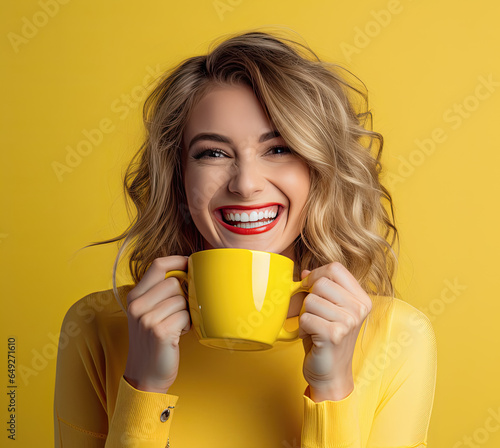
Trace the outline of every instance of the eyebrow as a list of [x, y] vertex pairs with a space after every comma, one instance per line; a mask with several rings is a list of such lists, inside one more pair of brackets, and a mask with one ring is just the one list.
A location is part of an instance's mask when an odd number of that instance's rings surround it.
[[[199, 141], [203, 140], [214, 141], [214, 142], [231, 144], [233, 143], [231, 139], [225, 136], [219, 134], [213, 133], [200, 133], [193, 137], [190, 142], [188, 148], [188, 152], [194, 144]], [[274, 138], [281, 137], [281, 135], [278, 130], [275, 130], [262, 134], [259, 139], [259, 144], [269, 140]]]

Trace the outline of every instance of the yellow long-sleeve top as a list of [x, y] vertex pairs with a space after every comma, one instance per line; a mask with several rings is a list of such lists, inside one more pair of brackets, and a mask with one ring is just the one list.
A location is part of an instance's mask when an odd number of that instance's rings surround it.
[[[242, 448], [425, 447], [434, 397], [437, 363], [436, 339], [430, 320], [420, 311], [402, 300], [370, 295], [373, 304], [368, 323], [364, 321], [356, 343], [353, 358], [354, 390], [342, 400], [314, 402], [309, 395], [309, 388], [302, 374], [304, 351], [301, 338], [291, 342], [277, 342], [271, 350], [244, 352], [213, 349], [200, 344], [193, 329], [180, 338], [180, 360], [178, 376], [167, 394], [140, 391], [131, 386], [123, 377], [128, 351], [128, 319], [110, 290], [90, 294], [77, 301], [68, 311], [62, 324], [58, 355], [54, 406], [55, 446], [72, 448], [85, 447], [162, 447], [181, 448]], [[119, 287], [121, 301], [126, 310], [126, 295], [133, 285]], [[298, 326], [298, 316], [287, 321], [286, 329]]]

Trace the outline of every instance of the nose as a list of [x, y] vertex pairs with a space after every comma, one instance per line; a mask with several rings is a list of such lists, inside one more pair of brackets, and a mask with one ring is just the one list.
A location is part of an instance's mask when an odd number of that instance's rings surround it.
[[254, 160], [244, 159], [246, 160], [241, 160], [236, 164], [232, 165], [230, 179], [228, 183], [228, 188], [231, 193], [247, 198], [250, 198], [264, 189], [266, 180], [261, 166]]

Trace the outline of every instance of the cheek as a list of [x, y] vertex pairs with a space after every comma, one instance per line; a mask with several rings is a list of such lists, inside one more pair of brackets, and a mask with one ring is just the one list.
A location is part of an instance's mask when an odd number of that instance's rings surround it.
[[294, 216], [298, 217], [305, 206], [309, 195], [310, 189], [310, 176], [309, 169], [306, 165], [306, 167], [301, 167], [294, 172], [294, 177], [291, 183], [291, 194], [290, 199], [293, 203], [292, 212]]
[[189, 204], [192, 209], [194, 214], [198, 214], [203, 213], [207, 210], [207, 206], [211, 200], [223, 184], [226, 177], [223, 170], [219, 169], [198, 169], [186, 170], [184, 185], [186, 195]]
[[185, 192], [187, 200], [191, 215], [198, 215], [204, 207], [206, 200], [203, 188], [201, 188], [202, 183], [200, 181], [199, 177], [198, 177], [188, 170], [185, 174], [184, 185]]
[[304, 162], [303, 161], [298, 169], [298, 171], [297, 176], [298, 180], [297, 182], [298, 186], [305, 197], [306, 199], [307, 197], [309, 192], [310, 186], [310, 169], [308, 165]]
[[307, 197], [310, 186], [310, 178], [308, 165], [298, 164], [296, 166], [284, 168], [279, 174], [281, 188], [285, 191], [290, 200], [299, 200], [303, 202]]

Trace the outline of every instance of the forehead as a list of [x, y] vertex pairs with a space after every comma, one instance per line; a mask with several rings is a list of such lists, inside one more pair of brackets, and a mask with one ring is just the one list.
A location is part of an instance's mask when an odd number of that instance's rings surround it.
[[242, 141], [257, 138], [264, 132], [269, 131], [273, 128], [257, 98], [249, 86], [242, 84], [229, 86], [216, 86], [203, 96], [193, 109], [184, 129], [183, 146], [187, 149], [190, 141], [198, 132], [213, 132], [228, 136], [234, 141]]

